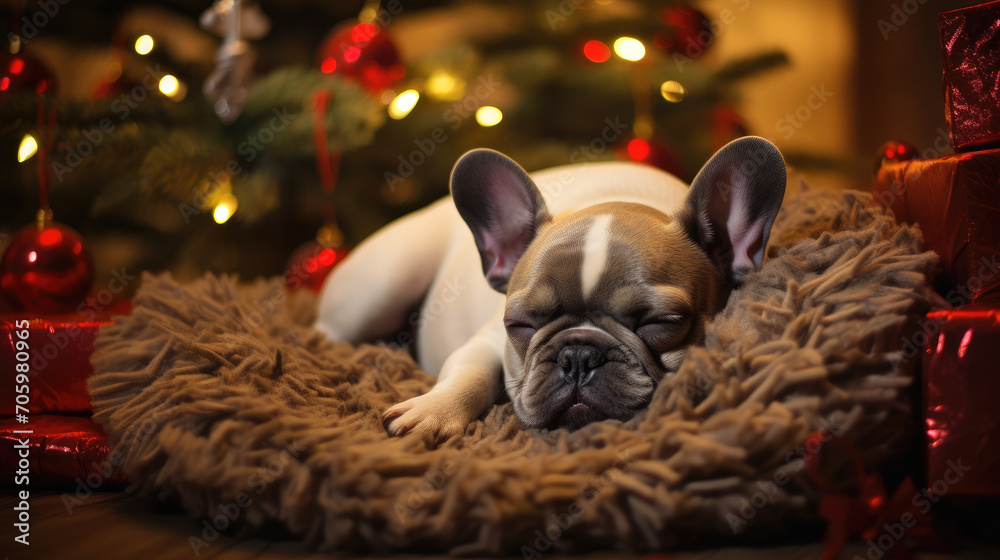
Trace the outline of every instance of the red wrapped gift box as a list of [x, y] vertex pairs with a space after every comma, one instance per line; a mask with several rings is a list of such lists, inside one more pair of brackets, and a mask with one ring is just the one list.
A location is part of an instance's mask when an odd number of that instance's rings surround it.
[[[128, 484], [128, 477], [116, 473], [124, 458], [118, 453], [109, 454], [107, 438], [102, 428], [88, 417], [48, 415], [30, 415], [28, 423], [21, 423], [12, 418], [0, 419], [0, 463], [14, 477], [6, 483], [12, 482], [19, 487], [76, 488], [85, 495], [98, 488], [106, 489], [119, 488]], [[27, 463], [27, 468], [20, 464], [23, 457]], [[30, 434], [20, 433], [31, 430]]]
[[1000, 0], [980, 5], [951, 11], [939, 14], [939, 28], [944, 65], [944, 89], [946, 116], [952, 136], [952, 144], [956, 151], [964, 151], [1000, 145], [1000, 36]]
[[[90, 360], [100, 326], [112, 324], [112, 316], [129, 313], [132, 307], [129, 300], [114, 301], [99, 312], [87, 308], [83, 313], [39, 317], [21, 313], [8, 313], [0, 316], [0, 415], [8, 416], [24, 410], [16, 410], [17, 399], [15, 379], [19, 341], [26, 341], [29, 355], [29, 392], [25, 398], [29, 413], [54, 412], [90, 412], [91, 400], [87, 388], [87, 380], [93, 370]], [[26, 329], [27, 335], [19, 334]]]
[[976, 305], [949, 311], [936, 311], [929, 314], [924, 326], [926, 337], [923, 365], [924, 399], [924, 414], [927, 439], [926, 454], [928, 491], [938, 495], [1000, 496], [1000, 413], [996, 401], [1000, 388], [997, 364], [1000, 346], [1000, 308]]
[[872, 190], [875, 200], [893, 211], [898, 220], [920, 224], [927, 247], [941, 255], [946, 283], [940, 293], [954, 306], [980, 302], [1000, 303], [1000, 150], [989, 150], [972, 153], [957, 154], [930, 160], [914, 160], [884, 164], [878, 171]]

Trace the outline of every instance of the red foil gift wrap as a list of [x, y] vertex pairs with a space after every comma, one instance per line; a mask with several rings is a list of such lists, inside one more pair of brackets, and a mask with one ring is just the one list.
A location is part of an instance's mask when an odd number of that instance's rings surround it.
[[[28, 411], [35, 414], [46, 412], [90, 412], [91, 401], [86, 382], [93, 371], [90, 358], [94, 350], [94, 343], [101, 326], [112, 324], [113, 315], [128, 314], [132, 308], [129, 300], [116, 300], [97, 311], [93, 308], [85, 308], [79, 313], [61, 315], [33, 316], [20, 312], [0, 314], [0, 415], [8, 416], [24, 411], [16, 408], [15, 387], [23, 384], [15, 383], [16, 367], [18, 363], [18, 340], [27, 342], [29, 358]], [[27, 329], [27, 337], [18, 333]]]
[[1000, 307], [972, 305], [956, 310], [931, 312], [925, 322], [925, 341], [923, 368], [924, 396], [924, 415], [927, 438], [926, 455], [928, 492], [937, 496], [950, 495], [1000, 496], [1000, 410], [996, 403], [1000, 387], [997, 362], [1000, 357]]
[[953, 306], [984, 302], [1000, 305], [1000, 150], [988, 150], [973, 153], [957, 154], [930, 160], [915, 160], [885, 163], [878, 171], [872, 190], [874, 198], [878, 203], [892, 210], [898, 220], [919, 224], [927, 247], [940, 254], [944, 273], [937, 283], [939, 292]]
[[965, 151], [1000, 145], [1000, 0], [972, 7], [941, 13], [938, 20], [944, 64], [943, 74], [946, 115], [952, 138], [952, 144], [956, 151]]
[[[27, 480], [17, 480], [16, 485], [34, 488], [78, 488], [82, 485], [83, 494], [87, 495], [95, 489], [109, 489], [120, 488], [128, 484], [128, 477], [115, 473], [124, 457], [116, 453], [110, 454], [106, 434], [100, 426], [88, 417], [49, 415], [31, 415], [28, 423], [19, 423], [13, 418], [0, 419], [0, 463], [7, 473], [14, 473], [16, 477], [26, 476]], [[20, 463], [22, 455], [26, 455], [28, 465], [25, 473]], [[30, 434], [16, 433], [31, 430]], [[14, 477], [5, 483], [14, 482]]]

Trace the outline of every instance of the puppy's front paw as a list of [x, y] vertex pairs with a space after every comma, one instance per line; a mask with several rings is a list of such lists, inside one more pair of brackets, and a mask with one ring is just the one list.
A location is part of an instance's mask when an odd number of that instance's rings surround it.
[[444, 441], [454, 435], [464, 433], [465, 429], [476, 417], [475, 412], [466, 410], [453, 396], [440, 391], [436, 393], [434, 390], [390, 407], [383, 415], [383, 423], [391, 436], [401, 436], [411, 432], [427, 436], [438, 442]]

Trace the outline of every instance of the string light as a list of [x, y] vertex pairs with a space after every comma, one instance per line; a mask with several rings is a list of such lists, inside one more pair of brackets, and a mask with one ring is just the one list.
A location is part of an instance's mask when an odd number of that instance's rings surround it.
[[484, 127], [491, 127], [501, 122], [503, 116], [501, 111], [497, 108], [492, 106], [483, 106], [476, 110], [475, 117], [477, 122]]
[[363, 22], [354, 26], [351, 31], [351, 39], [356, 43], [366, 43], [371, 40], [374, 36], [378, 34], [378, 27], [369, 22]]
[[651, 147], [647, 141], [639, 138], [634, 138], [627, 143], [627, 152], [630, 158], [637, 161], [641, 161], [648, 157], [651, 151]]
[[428, 78], [426, 84], [426, 93], [433, 98], [442, 100], [453, 101], [462, 98], [465, 82], [449, 72], [443, 70], [439, 70], [431, 74]]
[[634, 62], [642, 59], [645, 55], [645, 47], [639, 40], [629, 37], [619, 37], [614, 43], [613, 47], [616, 54], [623, 59]]
[[583, 46], [583, 53], [586, 58], [592, 62], [599, 63], [607, 61], [610, 57], [611, 53], [609, 48], [602, 42], [598, 40], [590, 40]]
[[149, 35], [143, 35], [138, 37], [135, 43], [134, 47], [136, 52], [141, 55], [145, 55], [150, 53], [154, 47], [154, 42], [153, 38]]
[[18, 151], [18, 162], [21, 163], [29, 159], [37, 152], [38, 146], [36, 139], [30, 134], [25, 134], [20, 144]]
[[391, 118], [398, 120], [407, 116], [415, 106], [419, 99], [419, 94], [416, 90], [410, 89], [404, 91], [395, 97], [390, 103], [388, 107], [388, 113]]
[[221, 197], [213, 212], [213, 217], [216, 223], [221, 224], [225, 223], [236, 211], [238, 204], [236, 197], [229, 192]]
[[364, 22], [374, 22], [378, 16], [378, 2], [366, 2], [359, 15], [359, 21]]
[[670, 102], [676, 103], [682, 101], [686, 95], [686, 91], [682, 84], [673, 80], [669, 80], [662, 83], [660, 87], [660, 91], [663, 98]]
[[177, 94], [179, 87], [179, 82], [176, 77], [168, 74], [162, 77], [159, 83], [158, 87], [161, 92], [168, 97], [172, 97]]

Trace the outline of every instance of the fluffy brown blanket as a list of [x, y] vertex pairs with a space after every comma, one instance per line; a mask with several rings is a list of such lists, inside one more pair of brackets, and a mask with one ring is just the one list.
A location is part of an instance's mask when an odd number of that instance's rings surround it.
[[[810, 433], [836, 434], [872, 465], [898, 451], [906, 439], [909, 419], [907, 357], [902, 353], [908, 321], [926, 311], [933, 297], [925, 282], [936, 263], [935, 254], [921, 251], [919, 232], [870, 207], [869, 195], [812, 191], [788, 201], [773, 229], [768, 262], [737, 291], [709, 327], [705, 346], [695, 349], [677, 375], [660, 385], [648, 410], [629, 422], [598, 422], [577, 431], [535, 432], [521, 428], [509, 403], [498, 405], [463, 434], [435, 447], [413, 436], [388, 438], [379, 417], [388, 406], [428, 390], [433, 382], [402, 351], [336, 343], [311, 329], [316, 298], [306, 293], [287, 294], [280, 278], [242, 286], [233, 278], [209, 276], [184, 287], [167, 276], [145, 275], [132, 312], [101, 332], [94, 357], [95, 373], [90, 383], [96, 418], [106, 429], [138, 493], [179, 503], [206, 528], [190, 538], [195, 551], [210, 544], [216, 529], [278, 527], [323, 549], [385, 552], [400, 550], [534, 554], [599, 547], [641, 550], [719, 543], [719, 539], [772, 538], [816, 522], [817, 493], [801, 457], [816, 450]], [[821, 463], [827, 481], [850, 485], [850, 469], [832, 456]]]

